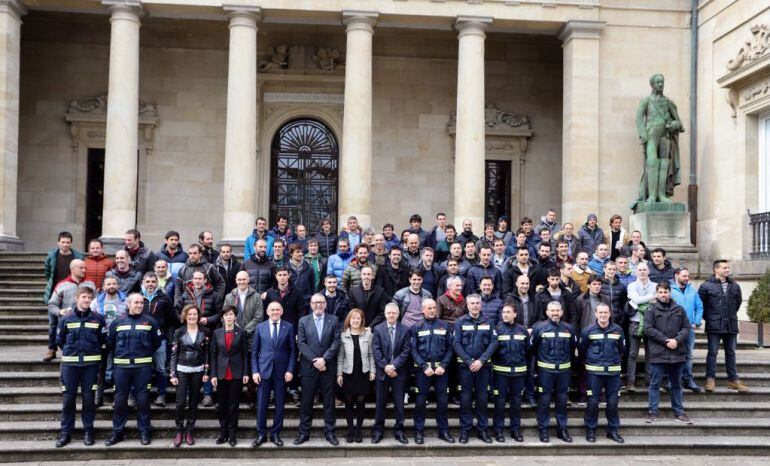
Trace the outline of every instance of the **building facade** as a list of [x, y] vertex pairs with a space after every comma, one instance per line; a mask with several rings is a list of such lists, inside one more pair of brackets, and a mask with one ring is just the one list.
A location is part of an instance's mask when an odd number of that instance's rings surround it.
[[[630, 217], [629, 203], [636, 197], [643, 158], [635, 128], [635, 106], [649, 91], [649, 77], [657, 72], [666, 75], [665, 94], [677, 103], [686, 131], [680, 139], [682, 182], [674, 198], [691, 208], [700, 267], [719, 256], [738, 261], [737, 270], [753, 277], [767, 265], [755, 254], [756, 234], [747, 214], [770, 210], [767, 188], [770, 54], [768, 48], [770, 8], [763, 0], [700, 0], [694, 37], [692, 28], [693, 6], [690, 0], [348, 0], [301, 2], [287, 0], [36, 0], [1, 0], [0, 111], [1, 247], [37, 250], [49, 247], [58, 230], [72, 231], [79, 247], [91, 236], [118, 242], [127, 228], [138, 227], [149, 247], [158, 248], [167, 229], [179, 230], [186, 245], [205, 227], [219, 239], [238, 243], [252, 230], [255, 217], [284, 213], [314, 229], [322, 217], [341, 219], [351, 215], [376, 228], [389, 221], [402, 229], [413, 212], [429, 220], [440, 210], [452, 221], [471, 218], [479, 234], [484, 220], [502, 215], [538, 217], [554, 207], [562, 220], [582, 225], [588, 213], [597, 213], [603, 228], [612, 213]], [[694, 128], [690, 102], [698, 103]], [[689, 134], [695, 134], [695, 159]]]

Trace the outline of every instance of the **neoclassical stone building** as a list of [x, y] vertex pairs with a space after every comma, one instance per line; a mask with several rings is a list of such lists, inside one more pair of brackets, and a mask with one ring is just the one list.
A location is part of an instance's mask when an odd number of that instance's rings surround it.
[[62, 228], [74, 232], [79, 247], [91, 236], [115, 239], [136, 225], [154, 249], [170, 227], [180, 230], [185, 245], [204, 227], [213, 230], [218, 240], [241, 241], [251, 230], [256, 214], [273, 217], [281, 211], [315, 229], [321, 217], [357, 215], [364, 225], [405, 227], [410, 213], [421, 213], [428, 223], [436, 212], [445, 211], [451, 220], [470, 217], [479, 233], [484, 219], [504, 214], [538, 216], [554, 206], [562, 219], [581, 224], [589, 212], [597, 212], [603, 227], [613, 212], [628, 218], [643, 165], [634, 120], [636, 105], [649, 91], [648, 77], [659, 72], [666, 76], [666, 94], [677, 103], [686, 131], [680, 138], [682, 183], [674, 196], [691, 210], [694, 242], [702, 264], [720, 255], [738, 261], [737, 270], [753, 275], [764, 269], [757, 237], [747, 214], [770, 210], [767, 180], [770, 96], [770, 55], [768, 51], [770, 8], [764, 0], [703, 0], [696, 2], [697, 22], [693, 36], [691, 0], [57, 0], [0, 0], [0, 105], [0, 180], [0, 245], [42, 250]]

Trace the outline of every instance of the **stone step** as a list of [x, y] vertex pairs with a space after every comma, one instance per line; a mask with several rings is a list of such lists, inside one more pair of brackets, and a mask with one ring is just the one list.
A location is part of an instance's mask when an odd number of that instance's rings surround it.
[[[692, 435], [707, 437], [726, 434], [734, 437], [747, 436], [761, 436], [770, 434], [770, 419], [721, 418], [717, 419], [693, 419], [694, 424], [689, 426], [676, 421], [671, 417], [661, 418], [653, 424], [647, 424], [643, 417], [622, 420], [621, 433], [629, 436]], [[18, 422], [3, 422], [0, 426], [0, 441], [55, 440], [58, 434], [59, 423], [55, 421], [22, 421]], [[154, 420], [152, 424], [154, 437], [161, 442], [171, 440], [176, 430], [175, 422], [171, 420]], [[219, 424], [217, 419], [199, 419], [196, 424], [196, 435], [201, 438], [216, 438], [219, 431]], [[538, 431], [536, 418], [522, 419], [521, 427], [522, 435], [530, 439], [536, 439]], [[95, 433], [98, 438], [106, 438], [112, 430], [112, 421], [98, 419], [95, 423]], [[287, 439], [295, 436], [299, 427], [299, 419], [284, 419], [284, 434]], [[239, 427], [239, 437], [247, 438], [255, 432], [253, 422], [243, 422]], [[323, 416], [316, 416], [310, 431], [317, 437], [323, 436]], [[573, 436], [582, 437], [586, 434], [581, 419], [573, 419], [573, 424], [570, 429]], [[128, 422], [124, 431], [130, 439], [138, 437], [135, 422]], [[426, 419], [425, 432], [429, 435], [434, 435], [437, 428], [435, 419]], [[455, 416], [448, 419], [450, 431], [456, 434], [459, 430], [459, 421]], [[336, 426], [341, 433], [346, 432], [346, 421], [337, 415]], [[362, 425], [368, 439], [373, 421], [367, 418]], [[412, 419], [408, 418], [404, 421], [406, 431], [411, 433], [414, 429]], [[603, 432], [606, 428], [606, 420], [599, 418], [599, 430]], [[550, 426], [555, 429], [555, 418]]]
[[42, 276], [44, 269], [44, 263], [41, 261], [4, 261], [0, 260], [0, 275], [16, 275], [22, 272], [28, 274], [34, 273], [38, 276]]
[[45, 256], [39, 257], [40, 256], [20, 255], [18, 256], [0, 256], [0, 265], [19, 265], [23, 266], [30, 265], [36, 265], [43, 266], [45, 262]]
[[20, 313], [29, 313], [34, 312], [36, 313], [47, 314], [48, 310], [47, 305], [43, 301], [43, 297], [41, 293], [39, 300], [34, 304], [14, 305], [16, 304], [0, 304], [0, 315], [12, 315]]
[[4, 335], [0, 334], [0, 347], [5, 346], [16, 346], [39, 345], [45, 345], [48, 340], [47, 333], [43, 334], [38, 331], [33, 335]]
[[40, 303], [44, 300], [42, 295], [32, 296], [14, 296], [0, 295], [0, 305], [13, 305], [36, 304]]
[[42, 287], [38, 289], [32, 288], [17, 288], [4, 286], [0, 286], [0, 297], [17, 298], [36, 298], [36, 302], [41, 302], [44, 295], [44, 288]]
[[5, 288], [11, 287], [14, 288], [25, 288], [37, 290], [44, 292], [46, 284], [47, 283], [44, 277], [41, 274], [38, 279], [22, 280], [8, 280], [6, 279], [0, 280], [0, 287]]
[[45, 336], [47, 339], [48, 326], [47, 324], [43, 325], [29, 323], [27, 324], [18, 325], [8, 324], [0, 324], [0, 336]]
[[[686, 413], [694, 419], [737, 418], [770, 418], [770, 403], [734, 402], [717, 403], [708, 401], [692, 402], [685, 400]], [[43, 421], [60, 421], [61, 403], [7, 404], [0, 406], [0, 422]], [[622, 400], [619, 407], [621, 420], [641, 418], [647, 416], [647, 401], [628, 401]], [[162, 408], [156, 406], [152, 406], [152, 420], [174, 420], [175, 408], [170, 396], [168, 397], [166, 406]], [[204, 407], [200, 406], [198, 410], [198, 419], [216, 420], [218, 415], [214, 407]], [[98, 409], [96, 416], [98, 420], [111, 420], [113, 412], [110, 399], [108, 404]], [[573, 404], [568, 408], [570, 419], [581, 419], [585, 410], [586, 409]], [[299, 415], [299, 408], [287, 403], [285, 410], [285, 419], [296, 419]], [[535, 408], [525, 403], [522, 407], [522, 419], [534, 419], [536, 415]], [[240, 408], [241, 418], [253, 419], [254, 413], [245, 403], [241, 403]], [[374, 419], [375, 405], [369, 401], [366, 405], [366, 419]], [[674, 417], [668, 404], [661, 403], [662, 416], [668, 418]], [[412, 418], [414, 410], [414, 403], [408, 403], [405, 407], [405, 417]], [[449, 405], [449, 417], [458, 417], [459, 405]], [[427, 409], [427, 418], [435, 418], [435, 404], [429, 403]], [[314, 413], [320, 420], [323, 415], [323, 408], [315, 405]], [[344, 407], [337, 407], [336, 411], [338, 419], [344, 419]], [[388, 404], [388, 419], [392, 419], [392, 405]], [[489, 404], [489, 416], [493, 413], [493, 405]], [[79, 413], [81, 405], [78, 401], [77, 408]], [[244, 423], [247, 427], [253, 424]]]
[[28, 282], [33, 281], [38, 282], [47, 283], [44, 276], [44, 269], [42, 268], [31, 271], [21, 270], [15, 271], [15, 268], [8, 268], [0, 270], [0, 280], [3, 281], [18, 283], [19, 282]]
[[[747, 350], [756, 349], [757, 345], [756, 341], [748, 341], [739, 339], [736, 344], [736, 349]], [[708, 343], [706, 339], [700, 339], [696, 337], [695, 349], [699, 349], [708, 350]], [[720, 345], [720, 353], [723, 349]]]
[[32, 323], [45, 323], [47, 328], [48, 319], [47, 314], [41, 313], [32, 314], [28, 313], [10, 314], [4, 314], [0, 313], [0, 325], [20, 325]]
[[432, 436], [426, 437], [424, 445], [416, 445], [410, 432], [409, 444], [401, 445], [389, 435], [379, 444], [370, 444], [368, 437], [361, 444], [348, 444], [343, 440], [338, 447], [331, 447], [320, 434], [312, 436], [310, 441], [300, 446], [293, 446], [288, 431], [283, 436], [285, 446], [280, 448], [268, 443], [257, 449], [250, 448], [254, 433], [241, 436], [236, 447], [215, 444], [213, 439], [201, 438], [193, 447], [172, 448], [171, 438], [158, 438], [147, 446], [141, 446], [137, 439], [129, 439], [112, 447], [105, 447], [101, 436], [95, 446], [87, 447], [83, 446], [79, 430], [72, 443], [61, 449], [54, 448], [54, 442], [22, 441], [0, 441], [4, 461], [73, 461], [82, 462], [88, 460], [112, 461], [133, 459], [170, 460], [177, 459], [189, 463], [196, 458], [211, 458], [253, 461], [260, 459], [312, 459], [323, 458], [328, 462], [333, 462], [335, 458], [373, 458], [437, 457], [457, 457], [526, 455], [567, 457], [571, 456], [632, 455], [648, 457], [653, 455], [688, 455], [763, 456], [767, 454], [767, 438], [760, 436], [731, 436], [703, 437], [696, 434], [678, 435], [625, 436], [625, 443], [619, 445], [599, 435], [596, 443], [589, 443], [583, 438], [575, 436], [573, 443], [565, 443], [553, 437], [551, 443], [543, 444], [533, 437], [527, 437], [523, 443], [517, 443], [508, 438], [505, 443], [484, 444], [473, 437], [468, 444], [448, 444]]
[[[25, 386], [23, 387], [0, 387], [0, 404], [11, 403], [21, 403], [25, 404], [34, 403], [56, 403], [61, 401], [61, 392], [59, 386]], [[686, 392], [685, 401], [696, 401], [725, 402], [732, 401], [739, 402], [770, 402], [770, 387], [754, 387], [749, 392], [741, 393], [725, 388], [720, 380], [714, 393], [697, 393]], [[648, 397], [647, 388], [640, 387], [633, 393], [624, 393], [621, 399], [631, 401], [646, 401]], [[668, 395], [663, 391], [660, 398], [667, 401]]]

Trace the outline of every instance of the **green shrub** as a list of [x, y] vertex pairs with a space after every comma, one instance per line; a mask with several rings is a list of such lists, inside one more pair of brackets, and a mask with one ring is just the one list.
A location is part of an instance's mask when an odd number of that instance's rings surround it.
[[752, 322], [761, 322], [766, 323], [770, 322], [770, 270], [768, 270], [762, 277], [757, 284], [749, 299], [747, 313]]

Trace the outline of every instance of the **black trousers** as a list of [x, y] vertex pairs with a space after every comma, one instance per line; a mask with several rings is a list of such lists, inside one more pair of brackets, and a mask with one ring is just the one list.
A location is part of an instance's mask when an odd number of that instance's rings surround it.
[[218, 398], [218, 414], [220, 427], [220, 431], [232, 436], [237, 433], [239, 414], [239, 406], [242, 394], [243, 384], [241, 378], [229, 380], [219, 380], [217, 388]]
[[404, 421], [405, 417], [404, 408], [404, 395], [408, 382], [408, 376], [403, 373], [394, 378], [386, 376], [385, 380], [376, 380], [376, 407], [375, 422], [371, 432], [383, 433], [386, 413], [386, 407], [389, 395], [392, 394], [394, 408], [395, 420], [394, 432], [404, 433]]
[[324, 410], [324, 435], [335, 434], [335, 424], [336, 420], [335, 411], [334, 386], [334, 376], [331, 371], [327, 368], [326, 372], [303, 376], [301, 380], [301, 389], [302, 387], [300, 414], [300, 423], [299, 434], [309, 434], [312, 422], [314, 399], [317, 392], [320, 392]]
[[[188, 373], [178, 372], [177, 374], [178, 382], [176, 396], [175, 422], [178, 430], [189, 429], [193, 429], [196, 424], [198, 404], [200, 397], [200, 393], [202, 382], [203, 372]], [[187, 403], [187, 411], [184, 411]], [[185, 427], [185, 416], [187, 421]]]

